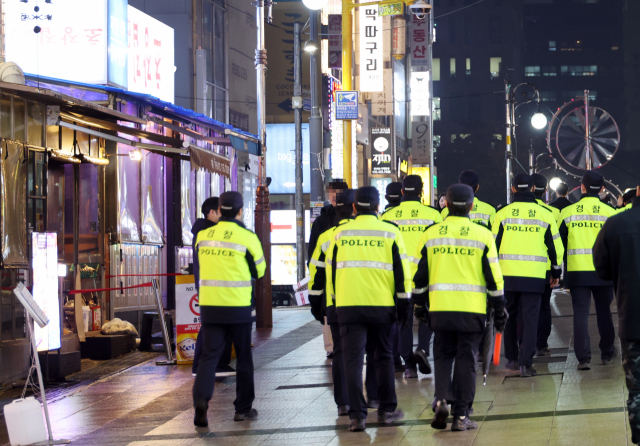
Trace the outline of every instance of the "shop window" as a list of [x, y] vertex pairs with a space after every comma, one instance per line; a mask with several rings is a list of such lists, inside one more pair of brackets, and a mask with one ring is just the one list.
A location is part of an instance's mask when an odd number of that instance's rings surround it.
[[58, 260], [65, 261], [64, 247], [65, 221], [65, 215], [64, 211], [65, 203], [65, 182], [64, 167], [61, 165], [50, 163], [48, 167], [47, 194], [47, 219], [46, 223], [48, 232], [54, 232], [57, 234], [58, 256]]
[[502, 57], [491, 57], [490, 60], [490, 69], [491, 79], [498, 79], [500, 75], [502, 61]]
[[441, 72], [439, 71], [441, 70], [440, 63], [440, 59], [438, 58], [433, 58], [432, 67], [432, 71], [433, 81], [440, 81]]
[[7, 95], [2, 94], [0, 98], [0, 136], [8, 139], [12, 139], [12, 127], [11, 123], [12, 105], [12, 97]]
[[25, 281], [25, 270], [9, 269], [4, 268], [2, 271], [0, 282], [2, 288], [0, 292], [1, 298], [0, 315], [1, 323], [0, 327], [2, 341], [7, 341], [26, 338], [26, 317], [24, 308], [12, 291], [17, 285], [19, 281]]
[[79, 179], [79, 202], [78, 207], [79, 211], [78, 220], [78, 263], [102, 263], [101, 248], [102, 240], [100, 236], [100, 221], [99, 210], [100, 194], [98, 186], [99, 167], [93, 164], [82, 164], [77, 166], [78, 170]]
[[27, 128], [27, 142], [32, 145], [40, 147], [44, 146], [43, 141], [44, 117], [44, 106], [36, 102], [28, 101]]

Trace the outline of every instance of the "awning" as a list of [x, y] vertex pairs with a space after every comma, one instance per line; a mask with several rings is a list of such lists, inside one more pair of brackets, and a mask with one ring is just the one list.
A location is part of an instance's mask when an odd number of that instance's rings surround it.
[[216, 145], [225, 146], [232, 146], [230, 139], [225, 137], [212, 137], [201, 134], [195, 131], [185, 127], [181, 127], [160, 118], [150, 117], [150, 120], [158, 125], [163, 126], [172, 130], [180, 133], [197, 140], [209, 142]]
[[212, 173], [215, 173], [230, 178], [231, 168], [231, 163], [230, 159], [216, 153], [198, 147], [190, 144], [189, 149], [191, 165], [191, 169], [204, 169]]
[[97, 118], [127, 121], [142, 124], [147, 124], [145, 120], [89, 102], [79, 99], [51, 90], [3, 82], [0, 82], [0, 92], [15, 94], [30, 100], [39, 101], [48, 105], [60, 105], [62, 111], [72, 111], [79, 112], [87, 116]]

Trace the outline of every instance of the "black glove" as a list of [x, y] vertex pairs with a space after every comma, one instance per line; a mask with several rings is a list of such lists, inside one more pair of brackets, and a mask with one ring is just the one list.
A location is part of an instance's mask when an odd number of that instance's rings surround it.
[[429, 315], [428, 308], [425, 307], [427, 306], [422, 305], [414, 304], [414, 314], [416, 318], [420, 321], [428, 324], [430, 323], [429, 319]]
[[310, 299], [311, 312], [315, 319], [320, 323], [324, 324], [324, 313], [322, 305], [320, 296], [310, 296], [309, 301]]
[[497, 332], [501, 332], [500, 333], [504, 332], [505, 327], [509, 316], [507, 310], [505, 309], [500, 310], [502, 311], [496, 311], [494, 317], [494, 326]]
[[397, 299], [397, 317], [400, 324], [402, 328], [405, 328], [408, 324], [412, 315], [412, 307], [411, 303], [409, 299], [401, 298], [403, 299]]

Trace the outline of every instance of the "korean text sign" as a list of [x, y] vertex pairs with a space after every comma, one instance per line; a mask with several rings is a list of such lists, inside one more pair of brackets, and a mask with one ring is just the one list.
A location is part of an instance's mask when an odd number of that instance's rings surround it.
[[372, 155], [371, 174], [391, 174], [393, 151], [391, 129], [389, 128], [371, 128], [371, 136], [370, 140], [372, 145]]
[[149, 94], [168, 102], [174, 103], [174, 30], [161, 22], [145, 14], [129, 5], [128, 10], [128, 45], [129, 49], [128, 64], [128, 87], [130, 91]]
[[61, 330], [60, 307], [58, 291], [57, 233], [43, 233], [33, 232], [32, 238], [33, 297], [35, 301], [49, 319], [49, 324], [43, 328], [35, 323], [35, 337], [38, 351], [47, 351], [61, 348]]
[[365, 92], [378, 92], [384, 89], [383, 79], [384, 60], [383, 55], [383, 22], [382, 18], [378, 16], [378, 7], [361, 7], [359, 10], [359, 43], [360, 87], [360, 91]]

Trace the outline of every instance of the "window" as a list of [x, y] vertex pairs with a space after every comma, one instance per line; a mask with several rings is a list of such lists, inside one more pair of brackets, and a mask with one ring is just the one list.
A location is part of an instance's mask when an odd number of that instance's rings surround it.
[[562, 66], [560, 71], [562, 76], [593, 76], [597, 75], [597, 66]]
[[455, 58], [451, 58], [450, 61], [450, 76], [451, 78], [455, 78], [456, 76], [456, 60]]
[[439, 71], [441, 70], [440, 63], [440, 59], [438, 58], [434, 58], [432, 62], [432, 77], [433, 81], [440, 81], [441, 72]]
[[212, 3], [210, 0], [202, 0], [202, 48], [207, 51], [207, 86], [205, 111], [207, 115], [222, 122], [228, 122], [227, 115], [227, 97], [228, 93], [226, 76], [227, 70], [225, 47], [225, 11], [222, 7], [218, 6], [219, 2]]
[[491, 57], [490, 60], [490, 69], [491, 79], [495, 79], [499, 78], [501, 69], [502, 58], [500, 57]]
[[433, 108], [433, 120], [436, 121], [440, 121], [441, 119], [441, 102], [439, 97], [434, 97], [432, 102]]
[[541, 68], [541, 72], [542, 76], [549, 77], [553, 77], [557, 76], [557, 67], [555, 66], [542, 66]]
[[489, 42], [492, 44], [502, 44], [502, 31], [503, 25], [501, 19], [498, 17], [491, 17], [489, 23]]
[[540, 66], [525, 66], [525, 76], [528, 77], [540, 76]]
[[[18, 299], [11, 291], [2, 293], [1, 302], [1, 341], [20, 339], [26, 337], [25, 325], [26, 321], [25, 311]], [[0, 282], [4, 290], [11, 290], [17, 286], [19, 281], [25, 281], [26, 270], [10, 269], [3, 269], [3, 273]]]
[[455, 143], [456, 139], [457, 139], [457, 135], [456, 134], [452, 134], [450, 135], [451, 143]]
[[466, 58], [466, 70], [465, 72], [466, 76], [470, 76], [471, 74], [471, 60], [470, 58]]
[[441, 136], [439, 135], [434, 135], [433, 138], [433, 147], [435, 148], [439, 148], [441, 144]]
[[540, 91], [540, 98], [542, 102], [556, 102], [557, 100], [557, 93], [554, 91]]
[[[584, 90], [572, 90], [570, 91], [562, 91], [561, 96], [562, 101], [568, 101], [574, 99], [584, 97]], [[589, 100], [594, 102], [597, 98], [597, 91], [593, 90], [589, 90]]]
[[549, 41], [549, 51], [556, 51], [556, 41]]

